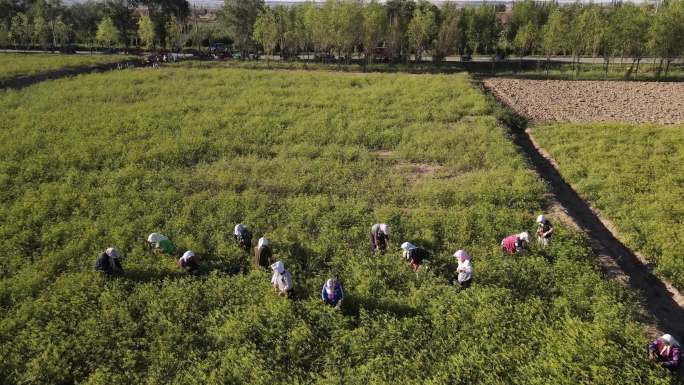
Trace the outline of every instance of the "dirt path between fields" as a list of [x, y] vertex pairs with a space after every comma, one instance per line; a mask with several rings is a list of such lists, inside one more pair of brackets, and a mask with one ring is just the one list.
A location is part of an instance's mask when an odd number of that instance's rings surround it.
[[100, 64], [91, 66], [71, 68], [62, 69], [33, 75], [15, 77], [10, 79], [0, 80], [0, 90], [5, 89], [13, 89], [17, 90], [48, 80], [52, 80], [79, 75], [97, 72], [102, 72], [116, 69], [119, 64], [124, 65], [127, 63], [131, 63], [137, 67], [142, 65], [142, 61], [138, 59], [133, 59], [117, 62]]

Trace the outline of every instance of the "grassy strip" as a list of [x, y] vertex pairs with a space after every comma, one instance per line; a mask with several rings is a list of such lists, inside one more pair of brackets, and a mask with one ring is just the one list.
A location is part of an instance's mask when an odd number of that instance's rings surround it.
[[0, 53], [0, 82], [23, 76], [35, 75], [53, 71], [83, 67], [95, 66], [100, 64], [113, 63], [132, 58], [130, 56], [122, 55], [71, 55], [49, 54], [24, 54]]

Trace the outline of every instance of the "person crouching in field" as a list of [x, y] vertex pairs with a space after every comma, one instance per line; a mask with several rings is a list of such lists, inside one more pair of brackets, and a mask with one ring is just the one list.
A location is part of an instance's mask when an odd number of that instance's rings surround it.
[[429, 257], [429, 253], [424, 248], [414, 245], [409, 242], [405, 242], [400, 246], [403, 250], [403, 254], [404, 258], [408, 261], [411, 267], [414, 272], [418, 272], [424, 260]]
[[501, 243], [502, 251], [509, 255], [518, 254], [523, 254], [527, 248], [529, 241], [529, 234], [526, 232], [521, 232], [523, 233], [510, 235], [503, 239]]
[[289, 271], [286, 271], [283, 262], [278, 261], [271, 265], [273, 271], [273, 275], [271, 281], [273, 287], [275, 292], [282, 296], [291, 297], [293, 293], [293, 286], [292, 277]]
[[374, 251], [379, 251], [383, 254], [389, 247], [389, 238], [390, 234], [388, 225], [383, 223], [384, 224], [375, 224], [371, 227], [370, 238], [372, 249]]
[[177, 262], [177, 266], [180, 268], [184, 268], [191, 272], [196, 272], [199, 268], [199, 257], [195, 255], [195, 253], [191, 250], [187, 250]]
[[454, 253], [454, 257], [457, 259], [458, 265], [456, 272], [457, 274], [457, 281], [462, 288], [466, 288], [470, 287], [472, 280], [473, 272], [473, 268], [471, 262], [471, 257], [465, 250], [459, 250]]
[[671, 370], [675, 370], [679, 367], [681, 356], [681, 347], [678, 341], [674, 337], [669, 334], [665, 334], [654, 341], [649, 345], [648, 350], [649, 358], [657, 362], [658, 364]]
[[155, 253], [159, 253], [171, 256], [175, 253], [176, 249], [175, 245], [169, 240], [169, 238], [159, 233], [151, 233], [148, 237], [147, 241], [152, 248]]
[[120, 262], [120, 256], [118, 252], [114, 247], [110, 247], [100, 254], [96, 260], [95, 267], [96, 271], [104, 273], [108, 275], [120, 275], [124, 273], [124, 271]]
[[344, 298], [344, 291], [341, 283], [335, 278], [329, 278], [323, 286], [321, 292], [321, 296], [323, 303], [337, 308], [341, 308]]
[[234, 237], [237, 244], [242, 248], [249, 253], [251, 249], [251, 245], [252, 237], [251, 233], [248, 229], [244, 224], [238, 223], [240, 224], [235, 225], [234, 230]]
[[537, 218], [538, 227], [537, 230], [537, 237], [539, 244], [543, 247], [549, 246], [548, 245], [554, 231], [554, 228], [550, 221], [543, 215], [539, 215]]
[[270, 264], [272, 256], [272, 251], [268, 240], [266, 237], [262, 237], [258, 240], [258, 244], [255, 248], [255, 263], [258, 267], [267, 268]]

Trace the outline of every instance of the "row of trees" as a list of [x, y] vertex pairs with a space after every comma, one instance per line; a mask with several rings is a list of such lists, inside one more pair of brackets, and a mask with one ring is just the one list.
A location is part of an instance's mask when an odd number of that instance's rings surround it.
[[396, 61], [422, 58], [427, 53], [437, 62], [449, 55], [483, 54], [503, 57], [507, 55], [570, 55], [578, 62], [581, 56], [604, 57], [606, 65], [615, 57], [632, 57], [637, 65], [644, 56], [658, 57], [667, 65], [684, 52], [684, 0], [664, 1], [657, 5], [637, 5], [633, 3], [613, 3], [609, 5], [598, 5], [578, 2], [566, 5], [528, 0], [515, 3], [510, 11], [498, 6], [460, 7], [448, 3], [440, 7], [426, 1], [398, 0], [379, 1], [328, 0], [323, 5], [308, 3], [298, 7], [265, 7], [262, 0], [226, 0], [225, 13], [233, 16], [228, 26], [238, 48], [248, 50], [260, 47], [268, 54], [277, 53], [287, 56], [312, 51], [323, 56], [334, 54], [342, 58], [350, 58], [357, 53], [370, 62], [380, 55]]
[[61, 4], [61, 0], [0, 0], [0, 46], [13, 46], [17, 48], [42, 48], [59, 47], [72, 43], [88, 45], [98, 42], [105, 46], [116, 45], [150, 47], [156, 46], [182, 47], [188, 44], [198, 44], [207, 39], [207, 35], [217, 34], [211, 27], [197, 22], [197, 12], [192, 12], [187, 0], [114, 0], [79, 2], [68, 5]]

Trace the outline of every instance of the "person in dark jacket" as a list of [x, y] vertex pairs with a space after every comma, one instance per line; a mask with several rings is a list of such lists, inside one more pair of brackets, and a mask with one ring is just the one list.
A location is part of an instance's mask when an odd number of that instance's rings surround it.
[[372, 249], [374, 251], [379, 251], [383, 254], [389, 247], [389, 225], [382, 223], [384, 224], [375, 224], [371, 227], [370, 238]]
[[255, 264], [259, 267], [266, 268], [270, 266], [271, 262], [270, 263], [272, 256], [272, 252], [269, 241], [266, 237], [262, 237], [258, 240], [258, 244], [255, 248]]
[[199, 268], [199, 259], [192, 250], [187, 250], [183, 255], [177, 262], [177, 266], [180, 268], [187, 268], [191, 272], [196, 272]]
[[235, 225], [234, 230], [234, 237], [237, 244], [242, 248], [249, 253], [251, 249], [252, 245], [252, 237], [251, 233], [248, 229], [244, 224], [238, 223], [240, 224]]
[[341, 307], [344, 299], [344, 291], [342, 286], [340, 282], [335, 278], [329, 278], [323, 286], [321, 292], [321, 299], [325, 304], [339, 308]]
[[552, 236], [554, 231], [554, 227], [548, 219], [543, 215], [539, 215], [537, 218], [538, 227], [537, 230], [537, 237], [539, 244], [543, 247], [547, 247]]
[[124, 273], [124, 271], [120, 262], [120, 256], [118, 252], [115, 248], [111, 247], [100, 254], [96, 260], [95, 267], [96, 271], [104, 273], [108, 275], [120, 275]]
[[424, 260], [429, 258], [429, 253], [424, 248], [414, 245], [409, 242], [405, 242], [400, 246], [403, 250], [403, 254], [404, 258], [408, 261], [413, 271], [416, 272], [419, 270]]
[[675, 370], [680, 366], [681, 352], [681, 347], [678, 341], [674, 337], [669, 334], [665, 334], [651, 343], [648, 348], [649, 357], [661, 365], [671, 370]]

